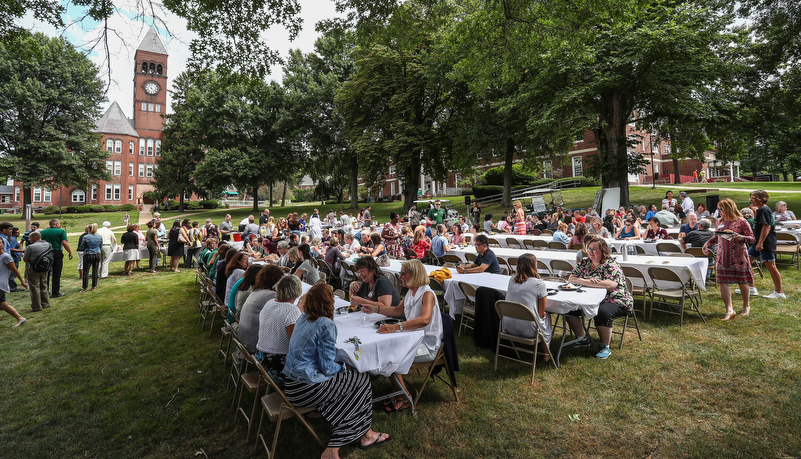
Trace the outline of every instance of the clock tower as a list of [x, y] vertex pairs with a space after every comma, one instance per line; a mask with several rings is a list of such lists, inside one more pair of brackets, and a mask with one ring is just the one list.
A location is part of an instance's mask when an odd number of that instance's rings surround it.
[[134, 127], [143, 140], [161, 138], [163, 120], [162, 116], [166, 111], [167, 69], [167, 51], [155, 28], [151, 27], [137, 49], [135, 54], [133, 99], [134, 103]]

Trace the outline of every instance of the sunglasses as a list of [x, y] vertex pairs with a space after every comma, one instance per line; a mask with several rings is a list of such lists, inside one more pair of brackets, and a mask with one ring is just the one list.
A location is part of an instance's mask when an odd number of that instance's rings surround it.
[[399, 274], [400, 275], [402, 276], [406, 274], [410, 274], [410, 271], [400, 271]]

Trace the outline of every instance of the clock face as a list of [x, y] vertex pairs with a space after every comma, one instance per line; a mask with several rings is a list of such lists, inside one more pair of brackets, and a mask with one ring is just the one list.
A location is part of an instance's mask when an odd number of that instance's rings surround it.
[[156, 95], [159, 91], [159, 87], [156, 83], [151, 81], [152, 82], [149, 82], [145, 83], [144, 88], [145, 92], [149, 95]]

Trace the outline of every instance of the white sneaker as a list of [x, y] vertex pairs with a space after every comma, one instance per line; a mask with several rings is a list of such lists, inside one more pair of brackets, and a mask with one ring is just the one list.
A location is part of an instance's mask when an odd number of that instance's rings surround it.
[[[756, 296], [759, 294], [757, 288], [755, 287], [749, 287], [750, 293], [751, 296]], [[741, 290], [740, 289], [736, 289], [734, 290], [735, 294], [741, 294]]]
[[771, 294], [767, 295], [763, 295], [764, 298], [771, 299], [786, 299], [786, 295], [783, 293], [781, 293], [774, 291]]

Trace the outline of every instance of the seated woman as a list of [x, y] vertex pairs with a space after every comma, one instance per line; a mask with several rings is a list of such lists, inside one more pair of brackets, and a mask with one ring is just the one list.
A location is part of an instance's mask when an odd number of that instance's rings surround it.
[[370, 237], [371, 247], [361, 247], [362, 255], [374, 258], [376, 262], [379, 266], [390, 266], [390, 261], [386, 247], [382, 239], [380, 234], [376, 232], [371, 232]]
[[241, 309], [238, 309], [239, 315], [239, 327], [237, 333], [238, 338], [245, 346], [247, 350], [253, 354], [257, 352], [256, 346], [259, 338], [259, 316], [266, 303], [270, 300], [275, 298], [276, 292], [273, 290], [278, 281], [282, 279], [283, 273], [276, 265], [264, 265], [258, 273], [252, 292], [248, 297]]
[[346, 259], [345, 255], [341, 252], [339, 244], [339, 237], [332, 237], [326, 250], [324, 260], [329, 267], [335, 272], [330, 274], [340, 273], [341, 268], [341, 260]]
[[234, 309], [236, 320], [239, 321], [241, 310], [244, 304], [252, 292], [256, 282], [257, 277], [263, 266], [254, 264], [247, 269], [241, 279], [235, 284], [229, 297], [229, 304], [232, 300], [234, 303]]
[[484, 231], [488, 233], [492, 233], [496, 229], [496, 225], [492, 223], [492, 214], [487, 214], [484, 219], [483, 227]]
[[696, 208], [696, 210], [697, 218], [702, 219], [700, 218], [705, 218], [710, 216], [710, 212], [708, 211], [706, 207], [703, 203], [699, 203]]
[[464, 243], [464, 234], [463, 236], [461, 225], [456, 223], [452, 226], [453, 234], [450, 238], [450, 244], [458, 246]]
[[787, 209], [787, 203], [784, 201], [777, 201], [775, 206], [776, 210], [773, 214], [774, 216], [774, 221], [780, 221], [796, 220], [796, 217], [793, 212]]
[[360, 439], [360, 448], [364, 449], [383, 444], [392, 438], [387, 434], [374, 432], [371, 428], [372, 418], [372, 388], [369, 375], [335, 361], [336, 353], [337, 329], [333, 321], [334, 299], [331, 287], [316, 283], [305, 296], [304, 312], [296, 322], [290, 341], [283, 372], [286, 377], [285, 389], [288, 400], [298, 407], [315, 407], [327, 421], [332, 424], [333, 431], [322, 458], [338, 458], [340, 448]]
[[570, 240], [566, 233], [568, 229], [568, 225], [563, 222], [559, 222], [557, 229], [553, 234], [552, 240], [564, 243], [566, 247], [570, 242]]
[[301, 263], [293, 274], [308, 284], [314, 285], [320, 278], [316, 262], [313, 259], [310, 250], [310, 246], [307, 244], [301, 244], [298, 248]]
[[358, 240], [354, 236], [352, 233], [345, 233], [344, 240], [345, 244], [344, 245], [345, 252], [352, 253], [358, 254], [361, 245]]
[[640, 231], [636, 224], [635, 219], [627, 218], [621, 227], [616, 234], [616, 238], [630, 240], [637, 239], [641, 239]]
[[480, 231], [478, 225], [474, 224], [470, 226], [470, 235], [471, 233], [470, 244], [471, 246], [475, 246], [475, 241]]
[[568, 249], [572, 249], [575, 245], [583, 245], [583, 241], [584, 237], [587, 233], [587, 228], [585, 223], [576, 223], [575, 234], [569, 239]]
[[660, 240], [669, 239], [669, 235], [665, 229], [660, 227], [660, 223], [658, 217], [652, 217], [649, 221], [648, 228], [645, 234], [644, 239], [649, 240]]
[[[595, 237], [587, 243], [588, 257], [578, 262], [569, 279], [569, 283], [594, 288], [604, 288], [607, 292], [599, 307], [598, 313], [594, 319], [600, 342], [599, 352], [595, 356], [600, 359], [607, 359], [611, 353], [610, 346], [613, 318], [630, 314], [633, 307], [633, 299], [627, 289], [622, 269], [610, 255], [610, 250], [605, 240]], [[577, 338], [567, 345], [571, 347], [589, 345], [590, 341], [586, 338], [581, 317], [566, 315], [565, 318]]]
[[247, 256], [240, 252], [241, 253], [236, 253], [226, 266], [226, 281], [224, 295], [222, 299], [224, 304], [228, 306], [233, 286], [244, 274], [249, 264]]
[[[442, 321], [436, 297], [429, 285], [429, 278], [423, 265], [419, 260], [408, 260], [401, 264], [400, 276], [404, 286], [409, 290], [398, 306], [386, 308], [381, 306], [381, 314], [392, 317], [405, 316], [407, 321], [389, 325], [383, 325], [378, 329], [378, 333], [393, 333], [405, 330], [424, 329], [424, 340], [418, 349], [414, 362], [429, 362], [434, 360], [442, 343], [443, 335]], [[385, 409], [388, 413], [410, 408], [408, 403], [403, 397], [399, 397], [386, 402]], [[378, 312], [378, 309], [366, 304], [362, 310], [366, 313]], [[408, 393], [401, 374], [396, 374], [398, 381]]]
[[511, 232], [513, 232], [513, 226], [511, 220], [511, 216], [509, 215], [504, 215], [497, 225], [497, 229], [500, 231]]
[[592, 220], [588, 233], [597, 235], [600, 237], [606, 238], [611, 237], [611, 234], [607, 228], [603, 224], [602, 220], [595, 216]]
[[256, 358], [276, 382], [283, 382], [282, 372], [283, 371], [290, 340], [295, 324], [303, 312], [294, 303], [302, 294], [302, 286], [300, 280], [294, 276], [283, 276], [275, 285], [275, 297], [267, 301], [260, 311], [258, 318], [258, 340], [256, 344]]
[[350, 295], [351, 304], [354, 308], [360, 306], [370, 306], [372, 310], [380, 313], [381, 310], [397, 306], [401, 300], [399, 295], [392, 283], [388, 278], [384, 276], [373, 258], [363, 257], [357, 260], [354, 266], [354, 270], [361, 280], [361, 282], [352, 282], [350, 285]]
[[[540, 276], [537, 271], [537, 259], [533, 254], [527, 253], [518, 258], [518, 263], [515, 276], [509, 280], [506, 296], [506, 300], [520, 303], [526, 306], [534, 312], [538, 318], [539, 326], [545, 338], [546, 345], [550, 345], [552, 334], [551, 317], [545, 311], [547, 294], [547, 290], [544, 282], [540, 280]], [[503, 322], [503, 332], [528, 338], [534, 338], [537, 334], [537, 325], [532, 322], [504, 317]]]
[[425, 231], [421, 226], [414, 230], [414, 236], [412, 244], [412, 248], [417, 256], [417, 258], [422, 260], [427, 258], [425, 253], [431, 248], [431, 244], [427, 239], [425, 235]]

